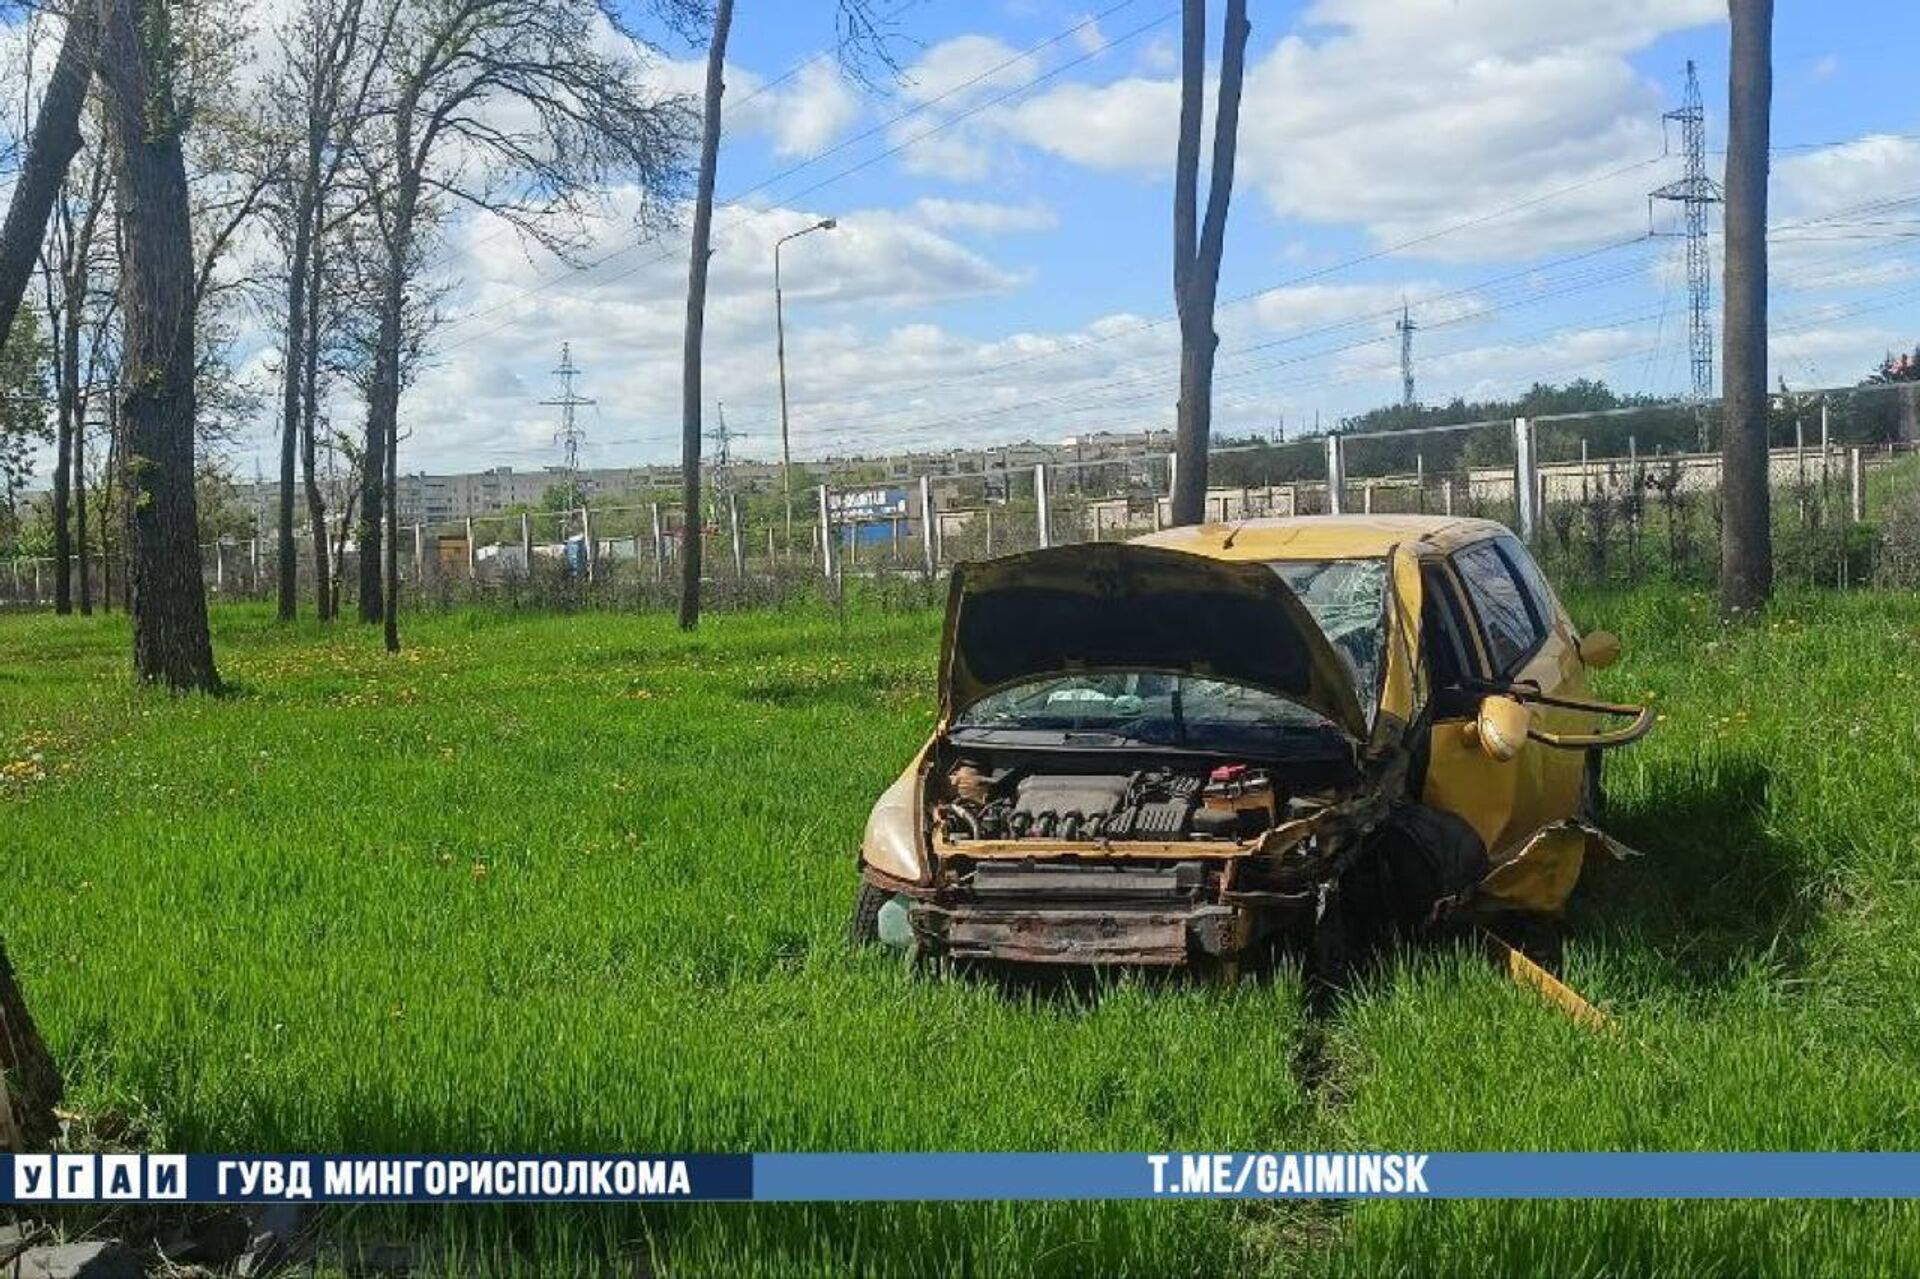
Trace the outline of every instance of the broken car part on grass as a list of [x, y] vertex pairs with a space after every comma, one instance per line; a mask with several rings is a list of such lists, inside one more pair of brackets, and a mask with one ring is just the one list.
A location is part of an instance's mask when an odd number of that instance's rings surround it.
[[1325, 959], [1387, 937], [1529, 920], [1516, 934], [1548, 937], [1586, 858], [1607, 845], [1589, 819], [1599, 793], [1599, 752], [1643, 736], [1651, 714], [1586, 697], [1585, 670], [1612, 662], [1619, 642], [1603, 632], [1579, 636], [1526, 552], [1503, 527], [1485, 521], [1393, 516], [1266, 520], [1174, 530], [1132, 543], [1079, 545], [962, 566], [953, 577], [942, 649], [940, 717], [932, 738], [874, 807], [863, 843], [855, 936], [905, 946], [926, 957], [1025, 964], [1237, 967], [1295, 945]]

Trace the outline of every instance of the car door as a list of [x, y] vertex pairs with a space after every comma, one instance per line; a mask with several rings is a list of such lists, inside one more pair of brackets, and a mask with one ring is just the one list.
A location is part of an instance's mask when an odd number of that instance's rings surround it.
[[1490, 851], [1509, 826], [1521, 770], [1518, 760], [1495, 761], [1482, 752], [1469, 731], [1483, 695], [1478, 688], [1491, 678], [1487, 652], [1458, 575], [1444, 559], [1431, 559], [1422, 568], [1422, 646], [1429, 673], [1432, 717], [1422, 795], [1423, 803], [1455, 814], [1472, 826]]
[[[1450, 563], [1465, 595], [1491, 680], [1528, 686], [1549, 697], [1579, 696], [1584, 683], [1576, 636], [1525, 548], [1508, 534], [1476, 541], [1454, 551]], [[1504, 814], [1484, 802], [1477, 826], [1496, 860], [1539, 828], [1575, 815], [1579, 811], [1585, 760], [1579, 751], [1554, 748], [1529, 738], [1515, 758], [1504, 764], [1479, 756], [1498, 778], [1487, 799], [1506, 805]], [[1591, 717], [1583, 712], [1543, 705], [1533, 708], [1539, 726], [1556, 732], [1581, 732], [1591, 727]], [[1462, 757], [1461, 770], [1470, 775], [1478, 771]], [[1483, 783], [1495, 782], [1495, 776], [1482, 776]]]

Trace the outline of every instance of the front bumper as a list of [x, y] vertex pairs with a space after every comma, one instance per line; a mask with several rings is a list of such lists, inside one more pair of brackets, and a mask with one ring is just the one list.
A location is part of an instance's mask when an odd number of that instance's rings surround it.
[[959, 959], [1045, 965], [1177, 967], [1199, 959], [1234, 960], [1278, 931], [1311, 918], [1311, 898], [1264, 894], [1259, 902], [1224, 900], [1218, 871], [1188, 862], [1138, 867], [1071, 866], [1057, 863], [979, 864], [951, 885], [908, 901], [908, 917], [916, 945], [923, 953]]
[[1174, 911], [1071, 909], [952, 908], [916, 902], [908, 911], [916, 939], [927, 951], [955, 958], [1037, 964], [1179, 966], [1200, 955], [1225, 958], [1238, 953], [1244, 946], [1248, 922], [1245, 912], [1229, 906], [1206, 906]]

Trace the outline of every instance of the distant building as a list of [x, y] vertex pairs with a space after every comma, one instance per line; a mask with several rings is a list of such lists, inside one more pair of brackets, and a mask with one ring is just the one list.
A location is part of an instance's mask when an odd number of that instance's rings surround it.
[[[1004, 491], [1005, 477], [1042, 463], [1069, 464], [1163, 455], [1173, 449], [1172, 431], [1121, 433], [1103, 431], [1072, 437], [1056, 444], [1023, 442], [985, 447], [911, 452], [881, 456], [840, 456], [796, 462], [808, 473], [835, 484], [878, 482], [898, 486], [924, 475], [935, 478], [935, 491], [942, 506], [958, 498], [965, 477], [986, 477], [990, 487]], [[567, 485], [568, 473], [557, 465], [526, 472], [503, 466], [475, 472], [443, 474], [403, 473], [398, 477], [396, 515], [399, 524], [435, 524], [500, 514], [519, 507], [541, 507], [549, 490]], [[574, 477], [583, 496], [605, 503], [626, 494], [677, 488], [680, 478], [677, 463], [629, 467], [584, 468]], [[741, 493], [779, 492], [783, 473], [779, 463], [747, 460], [725, 467], [726, 485]], [[277, 508], [278, 482], [234, 483], [235, 500], [249, 509], [270, 512]]]

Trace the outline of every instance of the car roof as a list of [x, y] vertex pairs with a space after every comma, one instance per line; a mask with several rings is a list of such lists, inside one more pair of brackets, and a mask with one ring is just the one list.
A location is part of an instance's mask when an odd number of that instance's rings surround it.
[[1470, 542], [1508, 532], [1505, 526], [1490, 520], [1440, 515], [1368, 514], [1360, 515], [1273, 517], [1234, 521], [1220, 521], [1165, 530], [1133, 539], [1137, 543], [1184, 551], [1222, 560], [1304, 560], [1379, 558], [1398, 545], [1412, 543], [1424, 554], [1446, 554]]

